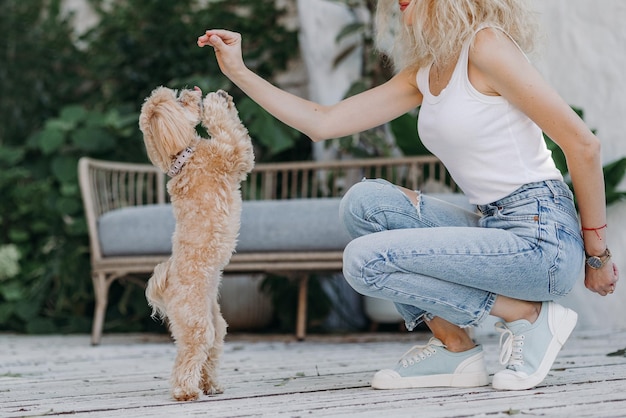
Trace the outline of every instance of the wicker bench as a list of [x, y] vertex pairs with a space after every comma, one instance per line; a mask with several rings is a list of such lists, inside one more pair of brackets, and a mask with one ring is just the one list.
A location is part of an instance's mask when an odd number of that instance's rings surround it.
[[[457, 188], [440, 162], [435, 157], [423, 156], [419, 157], [385, 158], [319, 162], [297, 162], [258, 164], [242, 186], [244, 205], [242, 216], [242, 229], [237, 249], [225, 271], [225, 281], [230, 273], [274, 273], [299, 280], [296, 334], [298, 339], [303, 339], [306, 333], [307, 283], [310, 274], [324, 272], [340, 272], [342, 267], [342, 251], [349, 239], [336, 214], [340, 198], [349, 187], [363, 178], [385, 178], [394, 183], [413, 189], [421, 188], [426, 182], [456, 193]], [[92, 344], [96, 345], [100, 343], [107, 305], [110, 285], [117, 279], [126, 278], [145, 284], [145, 278], [138, 279], [133, 275], [150, 273], [156, 265], [167, 258], [171, 249], [170, 235], [173, 230], [173, 216], [169, 221], [172, 225], [151, 224], [130, 237], [139, 239], [147, 233], [144, 243], [162, 245], [159, 249], [141, 249], [142, 244], [116, 240], [106, 250], [107, 234], [117, 237], [110, 218], [125, 211], [168, 210], [165, 176], [153, 166], [97, 160], [85, 157], [79, 161], [79, 180], [86, 216], [90, 241], [92, 277], [95, 295], [95, 308], [92, 331]], [[271, 218], [272, 228], [258, 224], [262, 216]], [[310, 236], [322, 234], [323, 239], [317, 238], [318, 245], [294, 245], [296, 241], [304, 244], [317, 241]], [[167, 234], [165, 239], [150, 238], [152, 233]], [[135, 213], [133, 228], [144, 216], [138, 218]], [[301, 215], [309, 219], [297, 219]]]

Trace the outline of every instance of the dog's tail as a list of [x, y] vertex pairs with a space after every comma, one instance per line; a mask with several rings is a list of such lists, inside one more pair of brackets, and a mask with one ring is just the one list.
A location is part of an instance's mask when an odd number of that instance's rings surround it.
[[152, 309], [151, 317], [155, 319], [158, 318], [162, 320], [165, 320], [167, 316], [166, 311], [166, 304], [164, 299], [164, 295], [167, 283], [167, 276], [170, 264], [170, 260], [159, 264], [154, 269], [153, 276], [149, 279], [145, 294], [149, 305]]

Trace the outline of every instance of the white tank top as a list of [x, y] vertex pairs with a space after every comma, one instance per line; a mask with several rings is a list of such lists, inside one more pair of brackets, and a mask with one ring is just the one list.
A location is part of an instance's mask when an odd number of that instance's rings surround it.
[[423, 144], [444, 163], [454, 180], [467, 196], [472, 204], [480, 205], [492, 203], [508, 195], [525, 184], [547, 180], [563, 180], [562, 176], [553, 161], [544, 141], [541, 129], [523, 113], [501, 96], [489, 96], [481, 93], [472, 86], [468, 77], [469, 40], [463, 47], [449, 84], [438, 96], [431, 95], [429, 83], [430, 66], [420, 69], [417, 74], [417, 85], [423, 96], [418, 122], [418, 131]]

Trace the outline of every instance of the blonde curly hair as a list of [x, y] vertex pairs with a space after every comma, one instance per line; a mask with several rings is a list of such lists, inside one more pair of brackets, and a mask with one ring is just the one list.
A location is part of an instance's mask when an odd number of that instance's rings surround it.
[[398, 0], [379, 0], [376, 13], [377, 42], [378, 48], [390, 57], [396, 69], [411, 68], [421, 68], [435, 62], [444, 64], [457, 58], [463, 44], [472, 37], [476, 30], [483, 24], [498, 27], [511, 36], [527, 54], [534, 48], [537, 25], [535, 14], [527, 7], [528, 0], [412, 0], [414, 6], [406, 12], [412, 11], [412, 25], [407, 26], [404, 22], [398, 6]]

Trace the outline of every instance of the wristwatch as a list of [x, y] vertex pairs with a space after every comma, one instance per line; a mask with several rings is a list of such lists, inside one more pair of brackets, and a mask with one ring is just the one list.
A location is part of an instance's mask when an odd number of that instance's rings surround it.
[[590, 268], [595, 269], [599, 269], [603, 267], [611, 258], [611, 251], [607, 248], [601, 255], [597, 256], [591, 256], [587, 254], [586, 263]]

